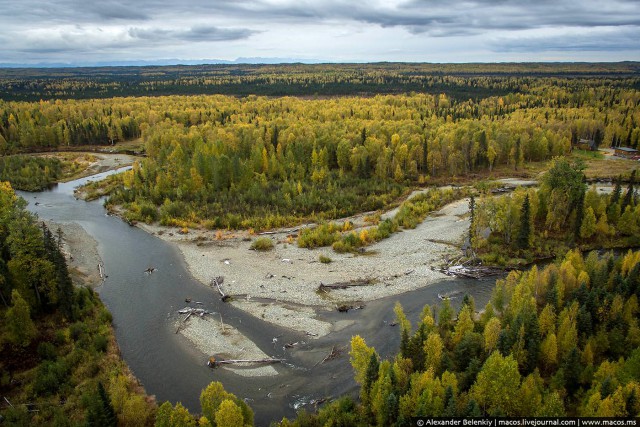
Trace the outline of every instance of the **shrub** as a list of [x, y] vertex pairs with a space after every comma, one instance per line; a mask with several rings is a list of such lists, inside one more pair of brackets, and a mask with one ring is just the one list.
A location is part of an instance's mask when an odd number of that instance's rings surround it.
[[302, 230], [298, 238], [298, 246], [302, 248], [312, 248], [329, 246], [340, 239], [340, 231], [344, 226], [344, 225], [333, 223], [322, 224], [312, 229], [308, 228]]
[[69, 329], [71, 338], [75, 341], [77, 341], [81, 336], [87, 332], [87, 327], [84, 323], [80, 322], [75, 322], [77, 323], [72, 324]]
[[37, 368], [36, 377], [33, 388], [35, 393], [38, 395], [54, 394], [66, 381], [68, 373], [68, 367], [64, 361], [59, 361], [55, 362], [49, 361], [45, 361]]
[[93, 345], [96, 351], [101, 352], [106, 352], [108, 347], [108, 338], [103, 335], [99, 334], [95, 336], [93, 341]]
[[324, 255], [320, 255], [319, 257], [319, 261], [324, 264], [327, 264], [332, 262], [332, 259], [329, 257]]
[[269, 238], [265, 237], [261, 237], [253, 241], [250, 248], [259, 251], [267, 251], [272, 250], [274, 246], [273, 241]]
[[57, 356], [55, 347], [52, 343], [46, 342], [41, 342], [37, 348], [37, 353], [39, 357], [43, 360], [55, 360]]

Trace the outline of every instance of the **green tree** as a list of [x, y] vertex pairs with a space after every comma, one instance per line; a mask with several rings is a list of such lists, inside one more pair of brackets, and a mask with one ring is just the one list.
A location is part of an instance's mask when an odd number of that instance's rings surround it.
[[371, 360], [371, 356], [375, 354], [375, 350], [372, 348], [367, 346], [365, 340], [358, 335], [352, 336], [351, 342], [350, 361], [355, 373], [355, 379], [357, 383], [364, 384], [366, 376], [367, 369]]
[[5, 320], [8, 331], [8, 340], [15, 345], [24, 347], [28, 346], [37, 335], [37, 331], [30, 315], [30, 310], [27, 302], [23, 299], [18, 290], [14, 289], [12, 292], [12, 305], [5, 314]]
[[240, 407], [238, 407], [234, 401], [229, 399], [225, 399], [220, 404], [218, 409], [215, 413], [215, 424], [219, 427], [242, 427], [246, 425], [244, 421], [243, 413]]
[[588, 239], [593, 236], [596, 230], [597, 224], [595, 214], [592, 208], [588, 207], [584, 216], [580, 230], [580, 237], [584, 239]]
[[629, 236], [633, 236], [638, 233], [638, 229], [637, 220], [634, 210], [631, 206], [627, 206], [624, 212], [620, 218], [618, 222], [618, 231], [623, 235]]
[[470, 397], [476, 401], [486, 414], [493, 416], [500, 415], [513, 416], [517, 415], [517, 410], [519, 403], [518, 391], [520, 387], [520, 382], [521, 378], [518, 369], [518, 364], [512, 356], [503, 357], [498, 351], [494, 351], [485, 362], [475, 382], [470, 391]]
[[484, 343], [485, 351], [490, 354], [496, 347], [500, 334], [501, 330], [501, 325], [500, 320], [496, 317], [492, 317], [485, 326], [484, 333], [483, 332], [484, 339]]
[[212, 382], [201, 392], [200, 401], [203, 415], [211, 422], [214, 427], [223, 427], [216, 424], [216, 414], [224, 400], [230, 400], [239, 408], [242, 414], [244, 424], [253, 425], [254, 414], [250, 407], [245, 402], [234, 395], [226, 391], [220, 382]]
[[428, 336], [424, 344], [425, 365], [425, 369], [432, 368], [434, 372], [438, 372], [439, 370], [443, 354], [444, 346], [443, 342], [438, 333], [432, 332]]

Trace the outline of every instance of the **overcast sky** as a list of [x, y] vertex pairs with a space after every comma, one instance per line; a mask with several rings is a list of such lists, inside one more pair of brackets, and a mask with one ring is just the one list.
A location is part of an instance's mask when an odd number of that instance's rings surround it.
[[0, 0], [0, 63], [77, 63], [168, 59], [215, 59], [234, 60], [239, 57], [285, 58], [344, 62], [355, 61], [485, 62], [506, 61], [605, 61], [640, 60], [640, 0], [307, 0]]

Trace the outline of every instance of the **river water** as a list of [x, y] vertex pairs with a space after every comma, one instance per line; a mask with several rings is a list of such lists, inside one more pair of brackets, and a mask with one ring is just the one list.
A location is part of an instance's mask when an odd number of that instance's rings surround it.
[[[439, 304], [438, 293], [460, 292], [451, 302], [458, 307], [464, 293], [474, 296], [477, 307], [483, 307], [489, 299], [495, 280], [483, 281], [452, 279], [430, 285], [418, 290], [368, 303], [364, 309], [344, 313], [322, 310], [317, 318], [339, 325], [339, 330], [317, 340], [268, 324], [220, 301], [217, 294], [192, 278], [177, 248], [160, 239], [107, 214], [100, 201], [86, 202], [74, 198], [73, 189], [91, 179], [98, 180], [110, 173], [105, 173], [58, 185], [50, 190], [37, 193], [17, 192], [29, 202], [27, 208], [44, 220], [77, 223], [96, 239], [108, 278], [96, 290], [112, 314], [116, 336], [123, 358], [150, 395], [155, 395], [158, 401], [181, 402], [194, 413], [200, 412], [199, 393], [212, 381], [221, 381], [227, 390], [246, 400], [254, 410], [256, 425], [262, 426], [286, 416], [292, 418], [298, 408], [314, 410], [311, 400], [336, 397], [348, 393], [356, 396], [358, 388], [354, 381], [348, 355], [350, 338], [357, 333], [384, 358], [391, 358], [399, 349], [399, 328], [388, 325], [394, 320], [393, 308], [397, 300], [402, 304], [408, 317], [415, 324], [424, 305]], [[273, 377], [259, 378], [245, 378], [225, 369], [211, 369], [206, 366], [208, 356], [195, 349], [185, 338], [175, 332], [175, 311], [183, 307], [186, 296], [204, 303], [203, 308], [220, 313], [224, 320], [257, 344], [267, 355], [288, 359], [286, 364], [274, 365], [279, 374]], [[318, 364], [334, 348], [341, 350], [337, 358]], [[283, 343], [300, 342], [295, 348], [284, 350]], [[150, 275], [143, 271], [151, 265], [159, 270]]]

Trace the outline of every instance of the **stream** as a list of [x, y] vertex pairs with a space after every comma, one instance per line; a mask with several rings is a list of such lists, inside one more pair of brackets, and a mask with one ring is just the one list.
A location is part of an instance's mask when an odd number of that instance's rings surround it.
[[[424, 304], [439, 304], [438, 294], [458, 292], [451, 305], [458, 308], [465, 293], [474, 296], [477, 307], [483, 307], [490, 298], [495, 279], [477, 280], [448, 279], [417, 290], [371, 302], [363, 309], [344, 312], [321, 310], [317, 318], [339, 326], [336, 331], [320, 339], [310, 339], [302, 334], [272, 325], [220, 301], [219, 296], [214, 290], [196, 281], [190, 274], [177, 248], [107, 213], [100, 200], [89, 202], [75, 199], [72, 189], [89, 181], [102, 179], [113, 171], [73, 181], [59, 184], [50, 190], [36, 193], [16, 192], [28, 202], [27, 208], [44, 220], [79, 223], [98, 243], [98, 251], [103, 261], [107, 278], [96, 290], [111, 313], [116, 336], [123, 358], [149, 395], [155, 395], [158, 401], [182, 402], [192, 413], [200, 413], [199, 394], [212, 381], [220, 381], [227, 390], [246, 400], [254, 411], [256, 425], [263, 426], [286, 417], [294, 417], [297, 409], [314, 410], [313, 400], [338, 397], [344, 394], [357, 396], [358, 390], [348, 356], [351, 337], [358, 334], [384, 358], [389, 358], [398, 352], [400, 339], [399, 328], [390, 326], [395, 318], [393, 307], [398, 300], [411, 321], [416, 324]], [[213, 370], [205, 365], [209, 355], [203, 354], [181, 335], [175, 333], [175, 311], [185, 306], [185, 296], [204, 303], [200, 307], [221, 314], [225, 322], [236, 328], [269, 356], [287, 359], [286, 363], [273, 365], [279, 374], [272, 377], [244, 377], [222, 368]], [[335, 348], [341, 350], [339, 357], [317, 364]], [[301, 342], [292, 349], [283, 349], [283, 343]], [[151, 266], [158, 268], [154, 274], [146, 274], [145, 269]]]

